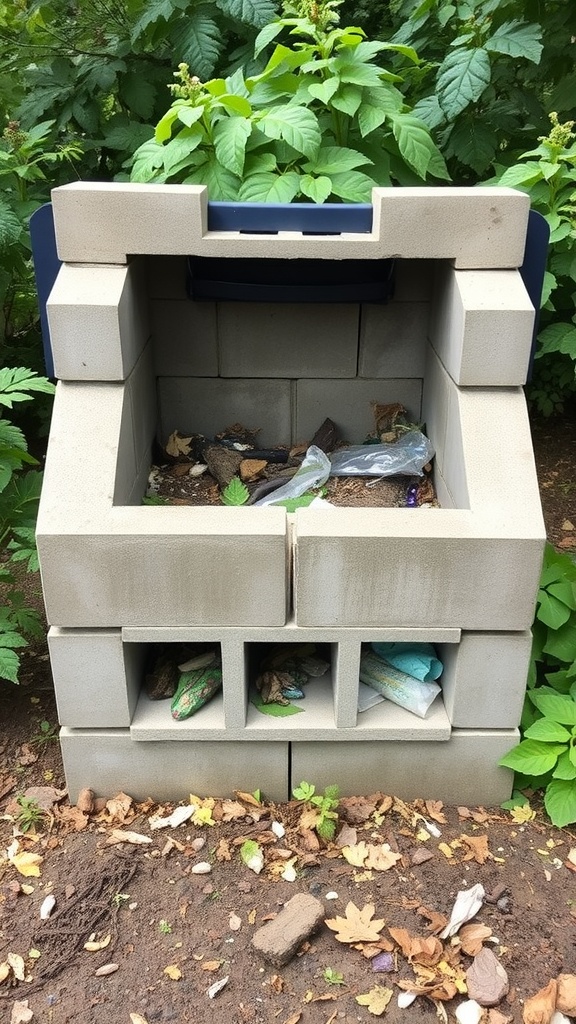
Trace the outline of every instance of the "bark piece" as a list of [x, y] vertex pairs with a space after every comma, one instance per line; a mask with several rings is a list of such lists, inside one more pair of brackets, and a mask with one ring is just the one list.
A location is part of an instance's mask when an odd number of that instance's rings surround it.
[[495, 1006], [505, 997], [509, 989], [509, 983], [507, 974], [503, 966], [491, 950], [484, 947], [475, 957], [473, 963], [466, 973], [466, 978], [469, 997], [477, 1002], [482, 1006], [488, 1007]]
[[221, 445], [208, 445], [204, 450], [204, 458], [210, 472], [217, 481], [221, 488], [228, 485], [233, 477], [238, 475], [240, 465], [244, 458], [242, 453], [225, 447]]
[[321, 926], [325, 916], [324, 906], [317, 898], [305, 893], [298, 893], [286, 903], [276, 918], [257, 930], [252, 939], [252, 945], [267, 961], [276, 966], [282, 966], [289, 962], [306, 939]]

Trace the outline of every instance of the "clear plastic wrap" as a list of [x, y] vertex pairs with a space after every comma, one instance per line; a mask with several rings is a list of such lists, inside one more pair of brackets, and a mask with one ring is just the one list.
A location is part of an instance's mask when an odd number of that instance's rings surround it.
[[375, 654], [369, 651], [364, 651], [361, 657], [359, 679], [375, 690], [387, 699], [413, 713], [421, 718], [425, 718], [428, 711], [435, 698], [441, 691], [440, 685], [433, 682], [422, 682], [392, 667], [383, 661]]
[[315, 446], [309, 446], [301, 465], [295, 474], [287, 483], [255, 502], [253, 507], [261, 507], [269, 505], [274, 505], [284, 500], [299, 497], [309, 490], [322, 486], [327, 480], [330, 473], [330, 461], [323, 451]]
[[438, 680], [443, 671], [443, 665], [436, 656], [436, 652], [432, 644], [421, 642], [416, 643], [388, 642], [373, 642], [371, 645], [372, 649], [377, 655], [394, 668], [418, 679], [426, 682]]
[[363, 476], [422, 475], [423, 467], [431, 460], [435, 453], [432, 443], [423, 433], [414, 429], [401, 436], [396, 442], [379, 444], [356, 445], [334, 452], [331, 457], [330, 476]]

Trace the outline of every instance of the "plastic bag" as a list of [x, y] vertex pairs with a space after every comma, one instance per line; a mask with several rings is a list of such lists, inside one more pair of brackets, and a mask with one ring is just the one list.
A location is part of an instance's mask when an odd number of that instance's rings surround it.
[[299, 497], [307, 491], [320, 486], [326, 482], [330, 473], [330, 461], [323, 451], [316, 446], [309, 446], [301, 465], [293, 477], [285, 484], [268, 495], [266, 495], [254, 503], [254, 507], [261, 507], [269, 505], [274, 505], [284, 500]]
[[359, 445], [337, 451], [332, 454], [330, 476], [361, 476], [422, 475], [423, 467], [431, 460], [435, 453], [433, 446], [429, 439], [419, 431], [413, 430], [403, 435], [394, 443]]
[[362, 654], [360, 664], [360, 680], [374, 689], [387, 699], [413, 713], [421, 718], [425, 718], [430, 707], [436, 697], [442, 690], [435, 682], [422, 682], [390, 666], [372, 652], [367, 651]]
[[443, 672], [443, 665], [436, 656], [436, 651], [431, 644], [422, 642], [418, 643], [374, 642], [371, 645], [373, 651], [389, 665], [419, 680], [427, 682], [437, 680]]

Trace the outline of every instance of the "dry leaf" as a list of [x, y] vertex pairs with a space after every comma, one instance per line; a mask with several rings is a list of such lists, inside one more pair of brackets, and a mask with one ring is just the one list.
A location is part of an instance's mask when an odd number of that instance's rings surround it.
[[375, 985], [368, 993], [356, 996], [356, 1001], [361, 1005], [366, 1006], [369, 1012], [374, 1015], [381, 1016], [385, 1011], [393, 995], [393, 990], [383, 986]]
[[18, 1000], [14, 1002], [10, 1020], [10, 1024], [27, 1024], [32, 1020], [33, 1012], [28, 1006], [28, 999], [23, 1000]]
[[235, 797], [240, 801], [245, 804], [247, 804], [251, 807], [256, 808], [263, 810], [262, 803], [251, 794], [240, 791], [234, 791]]
[[114, 845], [125, 842], [135, 845], [148, 845], [152, 843], [152, 838], [139, 833], [127, 830], [113, 829], [106, 841], [107, 845]]
[[428, 816], [440, 824], [446, 824], [447, 820], [445, 816], [442, 812], [443, 802], [435, 800], [426, 800], [425, 805]]
[[169, 437], [165, 447], [166, 453], [173, 458], [177, 458], [181, 455], [188, 455], [192, 449], [190, 443], [193, 437], [184, 437], [180, 435], [178, 431], [174, 431]]
[[148, 1020], [138, 1013], [129, 1013], [131, 1024], [148, 1024]]
[[283, 991], [284, 985], [284, 981], [282, 977], [275, 974], [271, 976], [269, 985], [275, 992], [280, 993]]
[[418, 914], [426, 918], [430, 922], [427, 926], [427, 930], [434, 934], [438, 934], [445, 928], [448, 923], [448, 918], [444, 915], [436, 911], [432, 911], [423, 906], [421, 906], [416, 909]]
[[302, 1015], [301, 1011], [297, 1011], [297, 1012], [293, 1014], [282, 1023], [284, 1024], [297, 1024], [300, 1020]]
[[44, 860], [43, 856], [32, 852], [20, 851], [9, 857], [10, 861], [21, 875], [25, 877], [40, 877], [40, 866]]
[[248, 923], [252, 926], [255, 922], [257, 913], [256, 908], [253, 908], [248, 914]]
[[130, 796], [120, 791], [114, 798], [107, 801], [105, 807], [110, 820], [115, 820], [121, 823], [125, 822], [128, 816], [132, 817], [132, 807], [133, 801]]
[[171, 964], [164, 968], [163, 973], [165, 974], [173, 980], [180, 980], [182, 976], [181, 972], [179, 968], [176, 964]]
[[56, 808], [56, 816], [59, 823], [63, 825], [69, 825], [76, 831], [80, 831], [86, 828], [89, 820], [88, 815], [81, 810], [78, 806], [67, 806]]
[[350, 864], [357, 867], [362, 867], [368, 853], [368, 845], [363, 841], [356, 844], [342, 847], [342, 854], [345, 860]]
[[364, 866], [368, 869], [372, 869], [380, 871], [385, 871], [393, 867], [401, 858], [402, 854], [393, 852], [387, 842], [379, 846], [368, 844], [368, 855]]
[[463, 861], [473, 860], [480, 864], [484, 864], [487, 859], [492, 859], [492, 855], [488, 848], [488, 835], [470, 836], [462, 834], [460, 838], [467, 848], [468, 846], [468, 851], [464, 856]]
[[389, 928], [388, 930], [391, 936], [400, 947], [405, 957], [412, 963], [417, 963], [428, 968], [435, 965], [444, 957], [444, 948], [439, 939], [434, 936], [423, 937], [413, 936], [404, 928]]
[[0, 983], [6, 980], [10, 973], [10, 965], [6, 961], [0, 964]]
[[458, 990], [455, 984], [450, 979], [439, 977], [430, 970], [428, 979], [425, 975], [419, 975], [415, 981], [398, 980], [397, 985], [405, 991], [412, 992], [418, 995], [425, 995], [434, 1000], [449, 1001], [457, 994]]
[[472, 818], [472, 813], [468, 807], [462, 806], [458, 806], [457, 811], [460, 818], [464, 820]]
[[222, 821], [227, 822], [239, 818], [243, 818], [247, 816], [247, 810], [245, 806], [238, 801], [234, 801], [227, 799], [222, 801]]
[[530, 808], [530, 806], [527, 802], [526, 804], [520, 805], [510, 809], [511, 819], [517, 824], [522, 824], [532, 820], [536, 817], [536, 812]]
[[7, 961], [15, 977], [19, 981], [25, 981], [25, 965], [23, 957], [15, 953], [9, 952], [7, 955]]
[[215, 852], [216, 858], [219, 862], [227, 861], [231, 861], [231, 853], [227, 839], [221, 838]]
[[560, 974], [557, 979], [557, 988], [556, 1009], [569, 1016], [576, 1016], [576, 975], [572, 974]]
[[204, 971], [211, 972], [218, 970], [222, 964], [222, 960], [211, 960], [209, 961], [205, 961], [200, 964], [200, 969]]
[[545, 988], [541, 989], [532, 997], [525, 1000], [523, 1011], [523, 1018], [524, 1024], [549, 1024], [556, 1007], [557, 989], [558, 987], [556, 979], [552, 979]]
[[20, 749], [20, 753], [18, 756], [18, 763], [22, 766], [33, 764], [38, 761], [38, 754], [35, 753], [28, 744], [23, 744]]
[[347, 905], [345, 911], [345, 917], [338, 917], [325, 921], [326, 925], [337, 933], [335, 937], [338, 941], [347, 943], [366, 942], [378, 942], [379, 934], [385, 923], [383, 919], [372, 919], [375, 911], [374, 904], [367, 904], [361, 909], [357, 908], [351, 901]]
[[439, 851], [448, 859], [452, 859], [454, 855], [452, 850], [450, 846], [444, 842], [438, 844]]
[[468, 956], [474, 956], [479, 952], [483, 945], [483, 941], [491, 936], [492, 932], [491, 928], [485, 925], [478, 923], [466, 924], [461, 928], [458, 934], [462, 949]]

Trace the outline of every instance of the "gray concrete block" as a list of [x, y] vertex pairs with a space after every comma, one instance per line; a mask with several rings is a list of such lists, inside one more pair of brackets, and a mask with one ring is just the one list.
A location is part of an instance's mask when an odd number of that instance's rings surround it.
[[135, 709], [142, 681], [145, 649], [143, 645], [123, 644], [120, 630], [69, 630], [52, 627], [47, 635], [60, 724], [75, 728], [116, 728], [129, 726]]
[[326, 417], [333, 419], [345, 440], [351, 443], [362, 443], [366, 435], [374, 430], [374, 420], [371, 403], [375, 402], [384, 404], [398, 402], [406, 406], [414, 420], [419, 421], [421, 404], [421, 381], [417, 379], [356, 379], [346, 380], [299, 380], [296, 384], [296, 412], [294, 440], [302, 443], [311, 438]]
[[98, 795], [109, 797], [122, 789], [139, 801], [150, 797], [157, 802], [187, 799], [191, 793], [201, 796], [230, 796], [235, 789], [250, 792], [260, 788], [266, 798], [276, 801], [288, 800], [288, 744], [259, 742], [250, 744], [240, 743], [190, 741], [184, 744], [167, 742], [139, 743], [132, 740], [128, 730], [75, 730], [64, 727], [59, 731], [67, 785], [71, 803], [75, 803], [80, 790], [88, 786]]
[[438, 646], [438, 653], [445, 666], [441, 681], [444, 703], [454, 728], [504, 729], [516, 727], [520, 720], [526, 688], [531, 648], [531, 633], [526, 631], [517, 633], [463, 633], [459, 644]]
[[250, 428], [259, 430], [258, 439], [262, 445], [290, 444], [292, 439], [291, 422], [291, 383], [287, 380], [196, 378], [177, 378], [170, 377], [158, 379], [158, 395], [160, 411], [160, 436], [163, 441], [177, 428], [182, 434], [201, 433], [211, 436], [231, 424], [239, 422]]
[[125, 263], [127, 254], [222, 256], [260, 258], [380, 259], [394, 257], [424, 259], [454, 259], [457, 268], [516, 268], [522, 264], [530, 197], [508, 188], [469, 188], [431, 187], [377, 188], [373, 190], [373, 232], [335, 235], [305, 235], [294, 230], [268, 235], [207, 230], [207, 187], [187, 185], [148, 185], [132, 183], [75, 182], [52, 190], [58, 255], [65, 263]]
[[444, 743], [407, 743], [401, 742], [350, 744], [295, 742], [291, 745], [291, 763], [292, 779], [307, 779], [320, 791], [328, 785], [338, 784], [342, 795], [366, 795], [379, 791], [408, 800], [419, 798], [439, 799], [448, 804], [494, 806], [509, 798], [512, 790], [513, 772], [498, 766], [498, 762], [519, 740], [518, 730], [453, 730], [450, 740]]
[[56, 377], [64, 380], [113, 381], [126, 380], [149, 337], [148, 305], [145, 289], [145, 273], [142, 260], [135, 260], [128, 266], [62, 266], [48, 300], [46, 308], [49, 322]]
[[372, 378], [423, 378], [424, 372], [429, 304], [424, 302], [398, 302], [393, 300], [387, 305], [362, 305], [361, 319], [359, 367], [358, 376]]
[[352, 304], [323, 305], [307, 304], [227, 303], [218, 303], [218, 332], [221, 375], [225, 377], [284, 378], [352, 377], [356, 375], [358, 356], [359, 306]]
[[155, 375], [162, 377], [182, 376], [187, 377], [196, 376], [201, 377], [218, 376], [218, 360], [216, 314], [216, 304], [209, 302], [194, 302], [190, 300], [154, 299], [150, 303]]
[[466, 386], [511, 386], [525, 384], [531, 350], [534, 318], [534, 309], [518, 271], [472, 270], [458, 271], [445, 264], [439, 265], [430, 325], [430, 339], [444, 365], [456, 383]]
[[298, 893], [286, 903], [275, 918], [256, 930], [252, 938], [252, 947], [269, 962], [278, 967], [285, 965], [293, 958], [304, 941], [320, 928], [326, 915], [324, 904], [308, 893]]
[[158, 409], [156, 390], [156, 382], [153, 370], [152, 359], [152, 347], [149, 343], [134, 368], [127, 382], [127, 394], [130, 405], [136, 462], [138, 468], [144, 458], [150, 459], [152, 443], [157, 431]]

